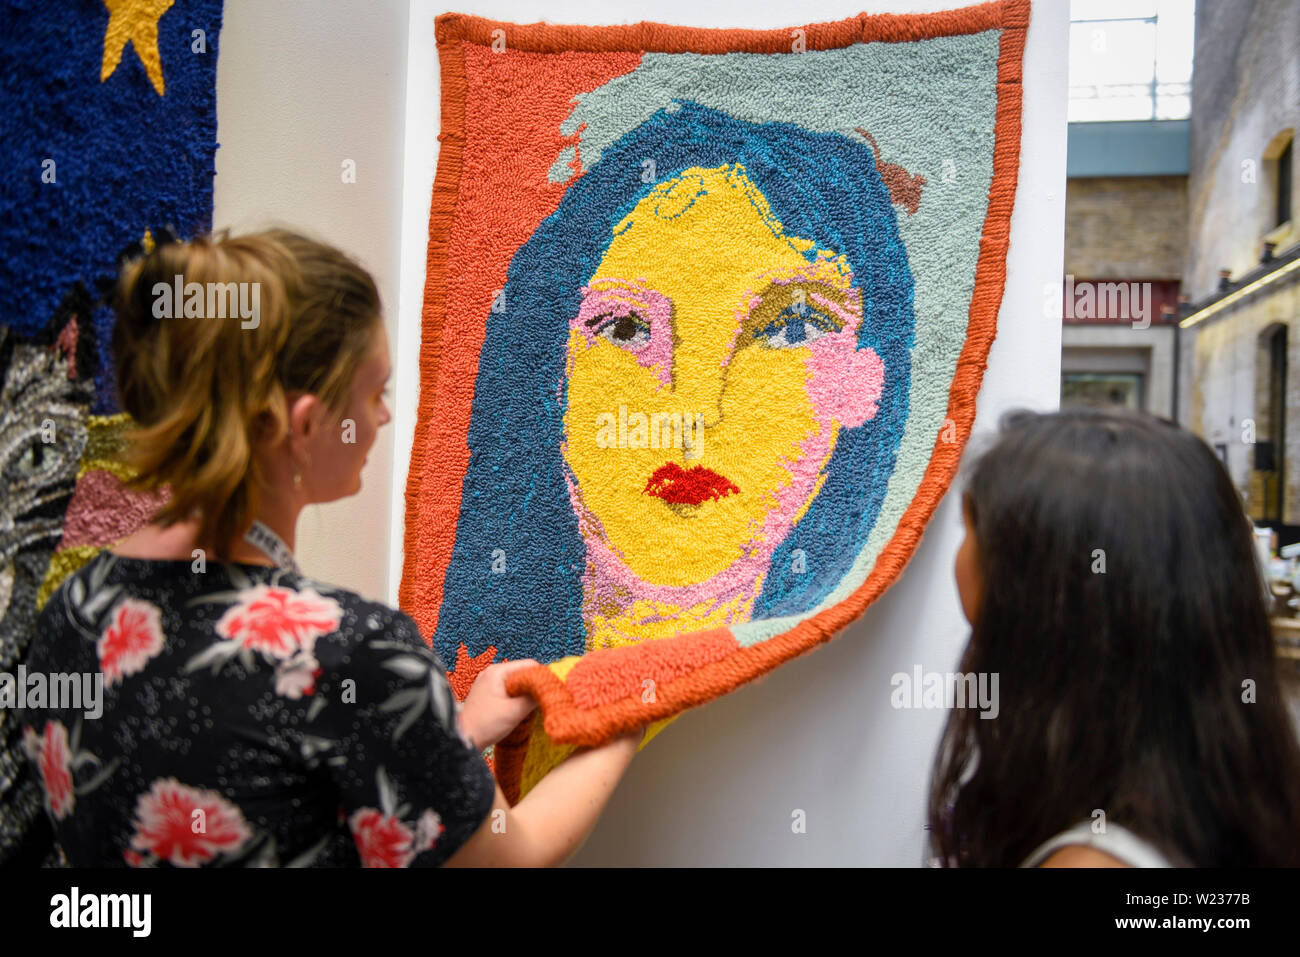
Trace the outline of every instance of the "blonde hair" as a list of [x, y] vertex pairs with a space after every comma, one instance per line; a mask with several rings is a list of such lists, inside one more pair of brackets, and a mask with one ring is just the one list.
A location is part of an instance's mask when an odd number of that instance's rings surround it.
[[[343, 413], [353, 376], [368, 353], [381, 320], [379, 294], [370, 273], [338, 249], [289, 230], [273, 229], [231, 238], [228, 229], [189, 241], [163, 244], [122, 266], [113, 300], [117, 317], [112, 337], [117, 390], [123, 410], [135, 421], [129, 462], [139, 473], [131, 484], [140, 489], [170, 488], [170, 499], [153, 518], [164, 526], [197, 517], [200, 544], [226, 559], [233, 543], [256, 518], [261, 474], [254, 451], [259, 440], [279, 441], [288, 431], [289, 393], [315, 394], [332, 414]], [[215, 309], [212, 283], [230, 291], [243, 290], [257, 306], [255, 318], [245, 322], [238, 309]], [[178, 278], [181, 287], [198, 282], [207, 293], [200, 317], [170, 299]], [[229, 288], [230, 283], [256, 284]]]

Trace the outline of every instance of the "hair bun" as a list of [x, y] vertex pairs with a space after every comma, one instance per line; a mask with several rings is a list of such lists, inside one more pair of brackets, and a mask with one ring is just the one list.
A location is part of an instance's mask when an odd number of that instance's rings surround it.
[[[367, 357], [380, 324], [380, 298], [371, 275], [341, 250], [288, 230], [274, 229], [232, 238], [226, 230], [181, 241], [169, 226], [124, 249], [114, 304], [117, 320], [112, 330], [115, 381], [121, 406], [139, 426], [132, 433], [132, 464], [137, 468], [137, 486], [170, 488], [171, 498], [154, 516], [163, 525], [200, 514], [199, 540], [223, 556], [256, 515], [259, 487], [253, 448], [269, 434], [272, 439], [288, 425], [286, 392], [301, 392], [316, 395], [331, 414], [342, 415], [358, 365]], [[215, 300], [214, 289], [240, 285], [256, 292], [257, 324], [243, 325], [249, 316], [229, 314], [230, 300]], [[190, 295], [175, 296], [178, 282], [185, 290], [194, 285], [208, 292], [199, 309], [189, 309]], [[246, 308], [240, 291], [238, 313]], [[265, 412], [272, 412], [268, 434]]]

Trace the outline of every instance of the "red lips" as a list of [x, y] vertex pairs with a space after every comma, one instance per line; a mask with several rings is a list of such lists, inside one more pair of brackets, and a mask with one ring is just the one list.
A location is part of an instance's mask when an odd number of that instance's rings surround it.
[[739, 488], [723, 476], [705, 467], [698, 465], [690, 469], [684, 469], [677, 463], [669, 462], [657, 468], [650, 478], [645, 489], [646, 494], [658, 497], [670, 504], [698, 505], [710, 499], [719, 499], [726, 495], [740, 492]]

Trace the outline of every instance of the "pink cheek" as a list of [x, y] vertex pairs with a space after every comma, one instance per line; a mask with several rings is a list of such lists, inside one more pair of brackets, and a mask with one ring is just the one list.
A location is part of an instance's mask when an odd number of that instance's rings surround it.
[[809, 377], [809, 393], [815, 416], [823, 423], [837, 422], [843, 428], [856, 428], [875, 416], [883, 390], [885, 373], [883, 362], [871, 348], [856, 349], [853, 334], [841, 334], [823, 337], [810, 345], [812, 355], [807, 361]]

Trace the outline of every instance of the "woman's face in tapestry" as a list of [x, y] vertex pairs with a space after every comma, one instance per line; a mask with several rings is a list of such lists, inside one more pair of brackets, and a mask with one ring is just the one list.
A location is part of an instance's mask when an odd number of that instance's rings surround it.
[[635, 574], [656, 585], [692, 585], [713, 577], [747, 554], [770, 552], [801, 518], [821, 487], [840, 429], [860, 426], [874, 415], [884, 380], [884, 367], [874, 351], [856, 345], [863, 301], [846, 259], [833, 250], [818, 249], [813, 263], [804, 254], [816, 244], [785, 232], [742, 165], [694, 168], [655, 188], [619, 225], [569, 324], [563, 454], [583, 536], [600, 535]]

